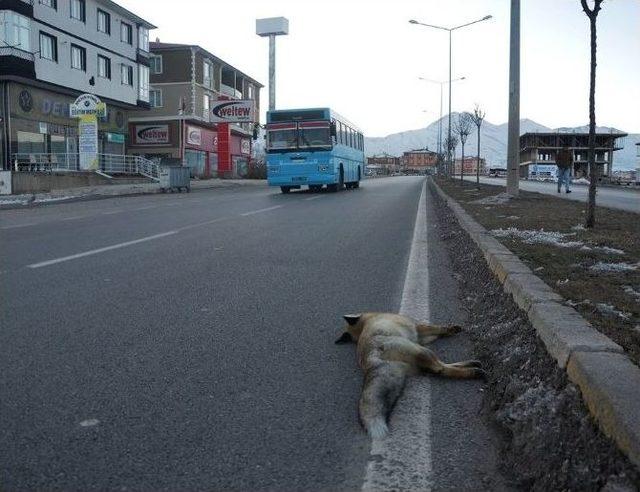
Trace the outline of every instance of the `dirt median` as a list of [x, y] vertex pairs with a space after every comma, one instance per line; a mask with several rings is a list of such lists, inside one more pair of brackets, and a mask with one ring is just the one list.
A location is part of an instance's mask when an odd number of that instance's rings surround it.
[[[549, 355], [524, 313], [514, 303], [488, 268], [480, 251], [460, 227], [446, 205], [434, 193], [440, 233], [449, 250], [460, 293], [469, 317], [469, 332], [474, 342], [476, 351], [489, 373], [484, 409], [506, 436], [501, 455], [503, 471], [520, 486], [528, 490], [599, 490], [606, 486], [610, 490], [635, 490], [640, 483], [640, 473], [617, 448], [615, 444], [601, 433], [589, 415], [578, 390]], [[484, 197], [497, 193], [494, 189], [485, 191]], [[449, 188], [442, 186], [449, 196], [455, 197]], [[466, 190], [469, 186], [462, 186], [460, 192], [471, 195]]]

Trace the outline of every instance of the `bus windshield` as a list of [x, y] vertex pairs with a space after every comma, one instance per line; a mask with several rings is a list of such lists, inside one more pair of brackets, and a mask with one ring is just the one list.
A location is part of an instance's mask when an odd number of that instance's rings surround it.
[[299, 129], [299, 146], [301, 149], [316, 148], [330, 148], [332, 144], [329, 125], [319, 124], [311, 126], [313, 124], [305, 124], [303, 123]]
[[267, 128], [267, 146], [268, 150], [288, 150], [297, 148], [297, 130], [295, 124], [290, 125], [273, 125]]

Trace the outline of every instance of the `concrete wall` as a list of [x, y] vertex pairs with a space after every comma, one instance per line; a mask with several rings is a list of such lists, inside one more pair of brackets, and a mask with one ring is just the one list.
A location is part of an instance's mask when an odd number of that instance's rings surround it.
[[13, 173], [12, 178], [12, 194], [40, 193], [47, 192], [54, 190], [92, 186], [115, 184], [126, 184], [144, 182], [149, 180], [142, 178], [120, 178], [112, 180], [100, 175], [93, 173], [60, 173], [56, 174], [34, 173]]

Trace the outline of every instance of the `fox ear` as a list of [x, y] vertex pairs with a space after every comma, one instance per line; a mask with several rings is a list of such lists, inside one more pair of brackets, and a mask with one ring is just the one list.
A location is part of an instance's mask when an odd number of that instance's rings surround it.
[[361, 315], [362, 314], [348, 314], [343, 316], [343, 317], [347, 323], [351, 326], [355, 325], [360, 319]]
[[352, 337], [348, 332], [344, 332], [335, 342], [335, 344], [344, 344], [353, 342], [353, 338]]

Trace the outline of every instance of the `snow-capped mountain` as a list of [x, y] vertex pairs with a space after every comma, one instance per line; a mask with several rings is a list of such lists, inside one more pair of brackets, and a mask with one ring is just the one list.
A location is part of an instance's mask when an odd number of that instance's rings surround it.
[[[365, 138], [365, 155], [370, 156], [385, 153], [392, 155], [399, 156], [405, 151], [427, 147], [432, 150], [437, 150], [438, 120], [425, 128], [407, 131], [389, 135], [385, 137]], [[507, 138], [508, 124], [495, 125], [485, 119], [481, 128], [481, 156], [485, 158], [490, 166], [506, 166], [507, 154]], [[625, 148], [614, 153], [614, 169], [633, 169], [637, 166], [636, 143], [640, 141], [640, 134], [629, 134], [625, 141]], [[520, 124], [521, 135], [528, 132], [550, 132], [555, 131], [572, 132], [588, 132], [588, 126], [582, 127], [552, 129], [528, 119], [521, 119]], [[477, 148], [477, 129], [473, 127], [473, 131], [469, 136], [465, 146], [465, 155], [475, 155]], [[444, 116], [442, 120], [443, 141], [446, 137], [448, 117]], [[597, 127], [597, 132], [621, 132], [616, 129], [607, 127]], [[461, 150], [459, 144], [455, 152], [459, 157]], [[452, 121], [457, 120], [457, 113], [452, 113]]]

